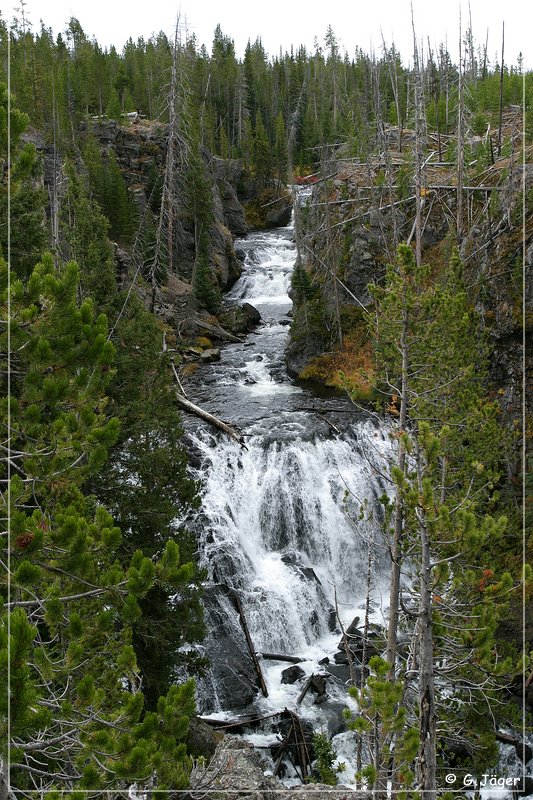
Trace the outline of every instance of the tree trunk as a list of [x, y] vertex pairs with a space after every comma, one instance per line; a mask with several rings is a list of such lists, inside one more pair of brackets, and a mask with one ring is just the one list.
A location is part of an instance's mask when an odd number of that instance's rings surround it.
[[[388, 676], [390, 680], [394, 679], [397, 647], [397, 640], [399, 613], [400, 579], [401, 572], [403, 521], [403, 498], [399, 488], [396, 492], [394, 515], [394, 530], [391, 557], [392, 562], [391, 569], [389, 612], [386, 659], [390, 665]], [[400, 434], [405, 432], [407, 417], [407, 402], [409, 357], [407, 340], [408, 318], [408, 308], [404, 297], [401, 338], [400, 345], [402, 356], [402, 366], [399, 428]], [[399, 438], [398, 466], [402, 473], [405, 473], [406, 459], [405, 445], [402, 437]]]
[[500, 75], [499, 98], [499, 123], [498, 146], [498, 156], [501, 156], [502, 140], [503, 112], [503, 87], [504, 65], [504, 23], [502, 23], [502, 47], [501, 56]]
[[176, 392], [176, 401], [186, 410], [222, 431], [239, 443], [242, 447], [246, 448], [243, 436], [235, 429], [208, 412], [197, 406], [190, 401], [183, 397], [180, 393]]
[[[423, 508], [419, 506], [417, 514], [420, 535], [421, 555], [420, 574], [419, 623], [419, 719], [420, 741], [417, 765], [417, 778], [418, 788], [423, 790], [425, 800], [436, 800], [436, 720], [434, 674], [434, 659], [432, 613], [431, 546], [429, 533]], [[423, 493], [422, 472], [422, 456], [417, 442], [417, 479], [419, 494]]]
[[462, 50], [461, 35], [460, 33], [459, 44], [459, 65], [458, 63], [459, 77], [458, 108], [457, 141], [457, 197], [456, 230], [457, 240], [459, 244], [462, 234], [463, 224], [462, 220], [463, 214], [463, 195], [464, 173], [464, 87], [462, 57]]
[[343, 334], [340, 310], [340, 304], [337, 273], [337, 260], [333, 252], [332, 227], [328, 190], [326, 177], [331, 172], [326, 164], [323, 152], [321, 162], [321, 169], [323, 180], [325, 207], [326, 231], [326, 262], [333, 265], [330, 269], [333, 279], [333, 293], [335, 317], [336, 322], [339, 347], [342, 349], [343, 345]]
[[240, 597], [235, 591], [233, 597], [235, 601], [239, 615], [240, 620], [243, 630], [249, 651], [258, 679], [261, 691], [264, 697], [268, 697], [268, 692], [266, 684], [258, 658], [250, 634], [248, 625]]
[[422, 262], [422, 204], [423, 200], [422, 193], [422, 155], [425, 131], [424, 118], [423, 88], [414, 23], [413, 18], [414, 61], [414, 79], [415, 83], [414, 90], [415, 116], [415, 175], [416, 197], [415, 234], [416, 262], [419, 267]]

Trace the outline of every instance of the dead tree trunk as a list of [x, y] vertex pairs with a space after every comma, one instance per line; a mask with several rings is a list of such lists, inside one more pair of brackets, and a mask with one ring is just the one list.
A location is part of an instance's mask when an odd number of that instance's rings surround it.
[[149, 274], [152, 291], [150, 309], [154, 310], [157, 285], [163, 271], [173, 269], [173, 254], [177, 232], [175, 223], [178, 218], [177, 213], [178, 200], [176, 188], [177, 181], [182, 180], [187, 163], [189, 150], [188, 142], [181, 129], [182, 123], [178, 110], [179, 95], [185, 94], [179, 82], [183, 81], [185, 72], [183, 68], [178, 71], [178, 61], [180, 52], [179, 35], [180, 18], [178, 14], [175, 30], [170, 86], [168, 96], [169, 124], [160, 210], [156, 232], [154, 253]]
[[272, 653], [260, 653], [261, 657], [266, 660], [275, 660], [289, 663], [294, 664], [302, 663], [305, 659], [300, 657], [282, 654]]
[[415, 116], [415, 183], [416, 201], [415, 234], [416, 263], [419, 267], [422, 262], [422, 184], [423, 154], [425, 134], [423, 88], [419, 57], [413, 15], [412, 20], [414, 51], [414, 94]]
[[503, 114], [503, 88], [504, 66], [504, 21], [502, 24], [502, 46], [501, 57], [500, 74], [499, 97], [499, 122], [498, 145], [498, 156], [501, 156], [502, 140]]
[[[391, 571], [389, 605], [389, 622], [387, 636], [387, 643], [386, 658], [390, 666], [388, 676], [390, 680], [394, 679], [397, 647], [400, 595], [400, 584], [402, 553], [403, 523], [403, 499], [401, 489], [397, 486], [394, 510], [394, 530], [391, 551]], [[401, 473], [405, 474], [406, 464], [406, 454], [403, 436], [406, 430], [409, 357], [407, 338], [409, 315], [406, 300], [404, 295], [400, 344], [402, 358], [399, 430], [400, 434], [398, 446], [398, 466]]]
[[459, 73], [458, 80], [458, 111], [457, 134], [457, 195], [456, 228], [457, 241], [460, 243], [463, 226], [463, 196], [464, 174], [464, 82], [462, 57], [461, 25], [460, 27], [459, 42], [459, 60], [458, 69]]
[[333, 289], [334, 309], [339, 347], [342, 349], [343, 345], [343, 334], [340, 307], [339, 289], [337, 275], [338, 266], [334, 251], [332, 233], [332, 225], [327, 182], [326, 177], [330, 172], [326, 164], [324, 151], [323, 150], [321, 161], [321, 170], [322, 174], [325, 204], [326, 245], [326, 261], [332, 265], [330, 269], [333, 280]]
[[[419, 630], [419, 719], [420, 741], [417, 765], [417, 778], [418, 786], [424, 793], [425, 800], [436, 800], [436, 724], [434, 658], [432, 608], [431, 551], [430, 536], [423, 507], [419, 506], [417, 512], [421, 549], [420, 580], [420, 592], [418, 616]], [[422, 456], [417, 442], [416, 454], [418, 491], [421, 497], [423, 492]]]
[[233, 597], [238, 611], [241, 624], [256, 673], [258, 678], [261, 691], [264, 697], [268, 697], [268, 691], [257, 655], [254, 648], [241, 600], [237, 593], [233, 593]]
[[207, 422], [225, 433], [246, 449], [244, 438], [237, 430], [208, 412], [197, 406], [176, 391], [176, 400], [184, 409]]

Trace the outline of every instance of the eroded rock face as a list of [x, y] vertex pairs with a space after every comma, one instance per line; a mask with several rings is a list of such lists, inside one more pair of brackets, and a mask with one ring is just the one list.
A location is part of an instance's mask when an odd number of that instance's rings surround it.
[[333, 787], [318, 783], [295, 786], [288, 790], [285, 785], [271, 774], [270, 770], [253, 746], [243, 740], [226, 736], [217, 747], [215, 754], [205, 770], [195, 769], [191, 775], [190, 792], [193, 797], [199, 797], [202, 789], [208, 789], [211, 800], [226, 800], [230, 797], [239, 796], [240, 800], [278, 800], [282, 797], [288, 800], [292, 797], [296, 800], [346, 800], [347, 796], [352, 800], [363, 800], [365, 794], [352, 791], [351, 787], [341, 785]]
[[210, 680], [216, 692], [215, 698], [206, 682], [199, 681], [199, 694], [208, 713], [213, 712], [217, 707], [230, 708], [237, 713], [244, 710], [254, 699], [259, 690], [257, 677], [237, 612], [233, 607], [230, 597], [225, 592], [225, 587], [215, 585], [205, 588], [202, 600], [205, 609], [206, 627], [209, 632], [204, 643], [211, 660]]
[[277, 791], [284, 788], [283, 784], [271, 775], [264, 775], [268, 768], [266, 762], [262, 762], [261, 758], [251, 744], [241, 739], [226, 737], [217, 747], [215, 754], [205, 771], [195, 770], [191, 776], [190, 791], [195, 793], [203, 789], [209, 789], [209, 797], [213, 800], [227, 800], [228, 796], [239, 796], [240, 800], [277, 800]]
[[[91, 133], [100, 143], [102, 149], [113, 152], [129, 192], [141, 214], [147, 210], [155, 178], [163, 172], [165, 158], [167, 125], [158, 122], [140, 120], [129, 126], [121, 126], [112, 120], [94, 120], [87, 123]], [[242, 163], [236, 160], [227, 161], [212, 156], [207, 150], [203, 154], [207, 169], [206, 173], [210, 182], [214, 219], [209, 235], [210, 247], [210, 265], [222, 290], [228, 290], [241, 274], [242, 267], [235, 254], [233, 243], [234, 236], [242, 236], [248, 232], [244, 210], [238, 199], [236, 188], [242, 172]], [[174, 253], [174, 263], [181, 279], [191, 281], [195, 252], [194, 232], [185, 223], [180, 238], [180, 250]]]
[[237, 196], [237, 187], [241, 179], [243, 170], [242, 161], [235, 159], [223, 159], [212, 156], [209, 161], [209, 165], [217, 185], [220, 202], [220, 206], [227, 228], [236, 236], [245, 236], [248, 232], [248, 228], [243, 207]]
[[264, 214], [264, 220], [266, 228], [280, 227], [288, 225], [291, 219], [292, 207], [290, 196], [282, 196], [275, 202], [268, 206]]

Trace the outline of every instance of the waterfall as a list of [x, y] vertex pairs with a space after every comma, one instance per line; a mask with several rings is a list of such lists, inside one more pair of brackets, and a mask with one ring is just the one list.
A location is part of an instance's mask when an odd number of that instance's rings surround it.
[[[224, 346], [220, 363], [200, 365], [190, 383], [190, 394], [208, 410], [236, 425], [245, 434], [247, 449], [218, 436], [195, 419], [186, 421], [197, 478], [201, 479], [202, 510], [190, 523], [197, 535], [200, 564], [207, 576], [204, 597], [208, 632], [203, 648], [212, 665], [206, 677], [197, 681], [199, 712], [219, 718], [251, 713], [268, 715], [288, 707], [318, 730], [326, 730], [333, 739], [339, 760], [347, 763], [342, 780], [349, 783], [354, 777], [354, 734], [345, 730], [341, 711], [356, 708], [347, 693], [348, 668], [339, 650], [340, 622], [346, 628], [356, 616], [362, 617], [367, 588], [368, 543], [373, 533], [376, 543], [375, 564], [371, 590], [372, 620], [382, 626], [386, 618], [390, 556], [382, 535], [382, 494], [392, 492], [386, 477], [393, 444], [385, 424], [358, 412], [341, 396], [320, 397], [288, 376], [283, 362], [291, 311], [290, 278], [296, 255], [291, 226], [273, 232], [252, 234], [237, 244], [244, 257], [244, 272], [227, 297], [230, 304], [251, 303], [261, 312], [261, 324], [242, 343]], [[260, 695], [233, 593], [239, 596], [255, 652], [298, 656], [302, 677], [294, 685], [283, 682], [285, 662], [259, 659], [269, 696]], [[307, 697], [299, 706], [296, 701], [306, 677], [325, 672], [328, 678], [326, 703]], [[501, 745], [501, 774], [520, 775], [523, 768], [512, 745]], [[266, 753], [280, 738], [266, 725], [244, 736]], [[509, 796], [508, 791], [483, 789], [484, 800]], [[284, 783], [301, 782], [289, 766]]]
[[376, 520], [359, 519], [363, 497], [375, 499], [378, 486], [370, 465], [363, 455], [365, 444], [386, 449], [388, 444], [371, 424], [357, 428], [357, 438], [302, 440], [293, 429], [294, 439], [266, 442], [258, 435], [251, 439], [245, 452], [231, 442], [212, 449], [206, 440], [198, 440], [207, 467], [203, 498], [204, 528], [200, 535], [201, 565], [206, 568], [212, 581], [230, 584], [241, 593], [256, 647], [260, 650], [297, 654], [328, 631], [328, 620], [333, 604], [333, 586], [337, 588], [338, 602], [347, 609], [346, 617], [363, 601], [366, 592], [365, 579], [369, 530]]
[[[389, 490], [375, 464], [383, 466], [391, 446], [387, 431], [356, 411], [345, 397], [316, 398], [311, 390], [291, 379], [284, 368], [284, 355], [292, 305], [289, 295], [291, 275], [296, 256], [292, 223], [285, 229], [250, 235], [237, 244], [244, 257], [244, 272], [227, 297], [229, 304], [251, 303], [261, 312], [261, 325], [242, 343], [224, 347], [221, 362], [198, 368], [190, 391], [208, 409], [240, 427], [246, 437], [247, 449], [214, 435], [196, 420], [188, 431], [202, 488], [202, 511], [193, 524], [198, 540], [200, 564], [207, 576], [204, 600], [208, 627], [205, 651], [212, 665], [207, 679], [199, 682], [199, 706], [203, 712], [235, 714], [253, 708], [267, 712], [294, 706], [300, 687], [280, 683], [286, 663], [262, 662], [269, 698], [260, 697], [232, 593], [238, 592], [255, 651], [299, 656], [305, 675], [324, 670], [318, 662], [334, 655], [341, 635], [336, 610], [346, 627], [364, 607], [369, 538], [372, 530], [382, 545], [379, 496]], [[380, 582], [387, 574], [387, 555], [383, 545], [377, 551], [377, 575], [372, 586], [375, 618], [383, 621], [384, 602]], [[343, 681], [335, 682], [333, 676], [327, 694], [337, 701], [337, 717], [348, 700]], [[298, 713], [316, 720], [327, 709], [300, 707]], [[336, 423], [329, 426], [320, 410]]]

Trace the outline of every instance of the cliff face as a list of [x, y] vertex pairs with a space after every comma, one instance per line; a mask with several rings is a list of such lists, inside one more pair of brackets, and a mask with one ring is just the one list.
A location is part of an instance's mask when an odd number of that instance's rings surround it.
[[[341, 320], [345, 339], [344, 351], [348, 350], [355, 330], [363, 325], [358, 308], [369, 305], [368, 283], [379, 283], [383, 276], [385, 265], [394, 259], [395, 242], [406, 241], [412, 233], [414, 217], [414, 199], [409, 191], [403, 200], [396, 187], [376, 186], [376, 178], [382, 173], [378, 164], [345, 166], [340, 159], [328, 173], [335, 172], [326, 189], [320, 183], [314, 188], [308, 207], [302, 210], [300, 225], [302, 258], [308, 281], [314, 288], [314, 296], [304, 302], [293, 288], [295, 310], [287, 361], [293, 374], [323, 378], [334, 383], [333, 375], [319, 368], [328, 352], [333, 371], [341, 356], [334, 310], [333, 272], [337, 277]], [[524, 253], [527, 274], [531, 276], [533, 257], [533, 166], [527, 165], [525, 171], [526, 220], [522, 221], [522, 166], [510, 164], [508, 159], [494, 166], [482, 189], [466, 191], [465, 229], [459, 245], [468, 293], [488, 335], [491, 350], [490, 367], [493, 394], [498, 399], [509, 425], [521, 424], [522, 408], [523, 329], [522, 318], [523, 270]], [[446, 187], [445, 178], [435, 170], [429, 175], [423, 215], [423, 260], [433, 266], [433, 275], [443, 274], [453, 249], [457, 244], [455, 232], [455, 188], [452, 181]], [[533, 290], [530, 279], [526, 284], [526, 334], [530, 337], [533, 314]], [[527, 351], [526, 360], [530, 386], [533, 382], [533, 355]], [[528, 413], [533, 420], [533, 393], [527, 393]]]
[[[97, 139], [103, 150], [113, 152], [129, 192], [140, 214], [144, 213], [150, 204], [150, 195], [164, 168], [167, 126], [157, 122], [139, 120], [128, 126], [120, 126], [113, 120], [93, 121], [87, 125], [89, 132]], [[222, 291], [229, 288], [240, 275], [241, 267], [235, 254], [233, 243], [234, 237], [245, 235], [248, 229], [243, 208], [237, 196], [237, 189], [242, 173], [242, 164], [237, 160], [226, 161], [212, 156], [208, 151], [204, 151], [203, 156], [211, 192], [214, 221], [209, 232], [210, 248], [210, 266]], [[190, 224], [184, 221], [184, 233], [179, 249], [175, 253], [175, 276], [188, 284], [192, 275], [195, 252], [194, 233]]]

